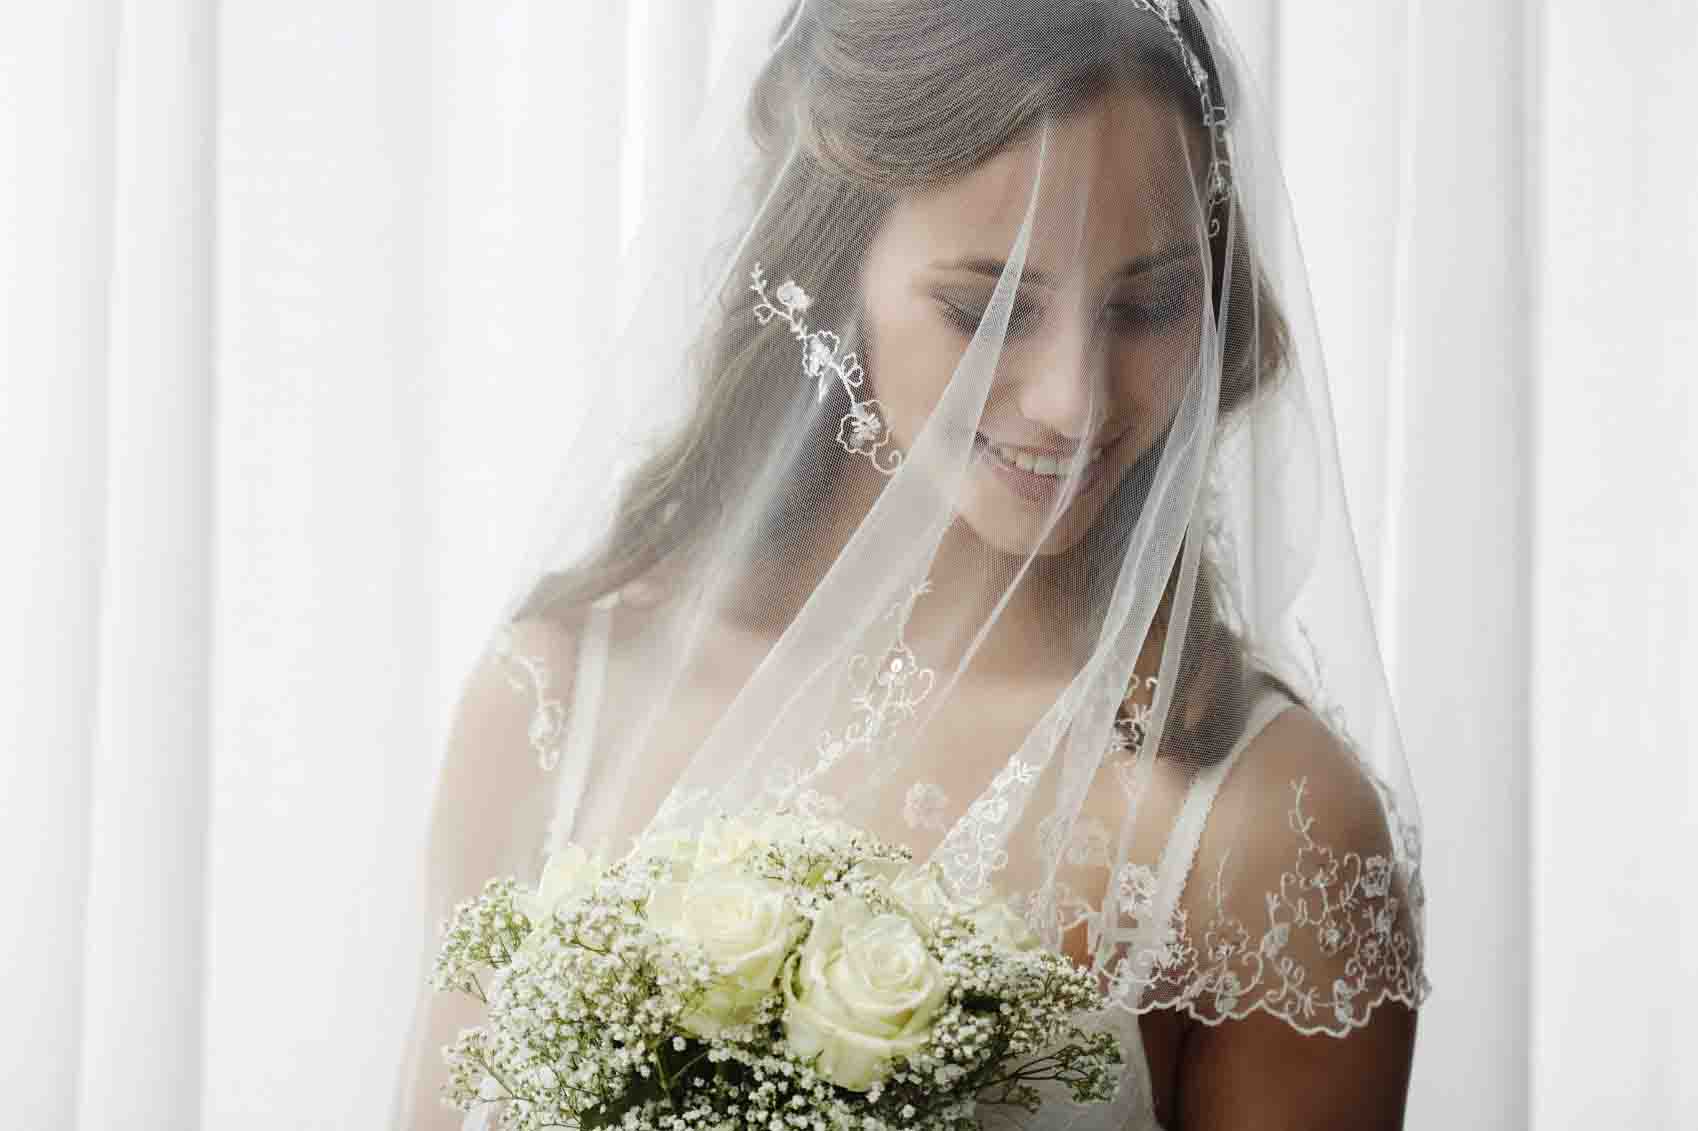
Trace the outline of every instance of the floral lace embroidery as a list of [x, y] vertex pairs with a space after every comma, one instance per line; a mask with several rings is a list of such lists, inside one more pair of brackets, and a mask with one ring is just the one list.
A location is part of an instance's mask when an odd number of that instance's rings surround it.
[[[507, 662], [508, 668], [504, 673], [510, 686], [516, 691], [533, 696], [535, 703], [528, 726], [528, 740], [537, 757], [539, 767], [545, 772], [554, 770], [559, 761], [566, 732], [567, 711], [563, 703], [548, 693], [553, 677], [544, 661], [517, 653], [510, 627], [503, 625], [495, 637], [492, 648], [494, 655]], [[524, 671], [523, 679], [513, 670], [514, 666]]]
[[783, 320], [803, 346], [802, 365], [804, 376], [816, 382], [818, 401], [823, 402], [833, 380], [840, 385], [849, 399], [849, 408], [840, 422], [837, 441], [848, 453], [865, 455], [876, 469], [887, 475], [894, 473], [903, 461], [902, 452], [889, 446], [890, 434], [882, 414], [882, 406], [876, 398], [861, 399], [856, 392], [864, 385], [864, 372], [855, 353], [839, 356], [841, 342], [837, 335], [828, 331], [811, 331], [802, 318], [813, 301], [793, 279], [788, 279], [775, 290], [776, 305], [768, 298], [762, 266], [757, 261], [752, 271], [751, 287], [762, 299], [753, 310], [758, 323], [764, 326], [775, 317]]
[[[1133, 692], [1128, 693], [1116, 718], [1108, 752], [1112, 757], [1117, 755], [1129, 760], [1135, 760], [1140, 753], [1147, 739], [1154, 708], [1154, 702], [1160, 679], [1155, 676], [1148, 676], [1141, 679], [1142, 687], [1150, 693], [1150, 703], [1138, 703], [1132, 699]], [[1140, 682], [1135, 676], [1132, 688], [1137, 689]]]
[[[1406, 863], [1409, 875], [1408, 901], [1415, 921], [1421, 924], [1424, 914], [1425, 896], [1420, 874], [1420, 846], [1418, 829], [1402, 812], [1395, 793], [1364, 759], [1357, 757], [1357, 766], [1373, 786], [1389, 819], [1394, 840], [1398, 847], [1400, 859]], [[1319, 650], [1307, 625], [1298, 620], [1297, 628], [1307, 647], [1312, 691], [1311, 699], [1318, 717], [1336, 734], [1349, 750], [1360, 750], [1349, 731], [1344, 711], [1327, 691]]]
[[844, 805], [841, 801], [812, 789], [805, 789], [795, 794], [791, 802], [793, 808], [798, 815], [809, 820], [819, 820], [836, 817], [841, 814]]
[[[1259, 1007], [1305, 1031], [1342, 1033], [1366, 1023], [1374, 1006], [1388, 997], [1415, 1006], [1430, 992], [1413, 936], [1397, 927], [1401, 901], [1392, 889], [1397, 862], [1387, 856], [1341, 852], [1313, 838], [1313, 819], [1302, 811], [1307, 779], [1292, 782], [1294, 797], [1289, 819], [1301, 842], [1293, 867], [1281, 874], [1278, 889], [1266, 893], [1267, 925], [1258, 933], [1225, 907], [1225, 891], [1219, 875], [1211, 885], [1214, 914], [1198, 933], [1182, 908], [1139, 952], [1122, 956], [1108, 970], [1111, 987], [1119, 1001], [1144, 1007], [1183, 1007], [1206, 1024], [1244, 1015]], [[1145, 925], [1155, 906], [1155, 873], [1141, 864], [1122, 867], [1115, 884], [1118, 911], [1139, 926]], [[1329, 986], [1311, 983], [1311, 971], [1287, 949], [1298, 933], [1305, 933], [1337, 973]]]
[[940, 831], [947, 828], [946, 812], [949, 802], [947, 794], [938, 786], [932, 783], [916, 782], [909, 788], [904, 801], [904, 821], [910, 829], [919, 830], [923, 829]]
[[[912, 717], [935, 683], [935, 671], [921, 665], [905, 638], [905, 629], [916, 600], [930, 590], [930, 580], [923, 580], [887, 610], [883, 618], [897, 621], [894, 640], [875, 666], [866, 654], [857, 654], [849, 660], [848, 675], [851, 685], [858, 688], [850, 702], [856, 717], [839, 733], [823, 732], [816, 741], [814, 766], [803, 773], [794, 767], [780, 767], [769, 780], [768, 789], [779, 803], [801, 804], [802, 787], [822, 775], [847, 755], [876, 753], [886, 735], [898, 724]], [[817, 794], [812, 794], [816, 806], [827, 802]]]
[[[939, 849], [946, 874], [967, 895], [978, 892], [1008, 861], [996, 827], [1004, 822], [1011, 807], [1009, 792], [1015, 787], [1033, 783], [1042, 766], [1014, 758], [993, 781], [988, 790], [947, 833]], [[1064, 845], [1059, 815], [1051, 813], [1038, 822], [1039, 851], [1045, 860], [1063, 859], [1077, 867], [1110, 867], [1111, 831], [1097, 818], [1076, 818]], [[1133, 701], [1133, 695], [1140, 684], [1154, 695], [1159, 678], [1152, 676], [1135, 679], [1115, 718], [1106, 753], [1128, 794], [1132, 791], [1130, 772], [1146, 741], [1153, 707]], [[1093, 917], [1089, 902], [1073, 895], [1057, 882], [1058, 893], [1047, 907], [1034, 902], [1022, 906], [1029, 923], [1040, 932], [1061, 923], [1060, 930]], [[947, 803], [947, 797], [937, 785], [919, 782], [909, 790], [904, 812], [911, 828], [943, 826], [919, 823]]]
[[1081, 895], [1064, 881], [1057, 879], [1048, 891], [1037, 891], [1016, 893], [1008, 897], [1008, 905], [1052, 948], [1061, 946], [1063, 937], [1080, 925], [1085, 925], [1091, 937], [1095, 936], [1097, 924], [1101, 918], [1092, 901]]
[[1143, 864], [1128, 862], [1119, 871], [1116, 877], [1115, 892], [1118, 908], [1123, 915], [1135, 921], [1145, 921], [1154, 907], [1154, 901], [1157, 890], [1157, 876], [1152, 868]]
[[1109, 867], [1111, 838], [1107, 825], [1097, 818], [1083, 817], [1076, 820], [1065, 845], [1061, 844], [1059, 814], [1050, 814], [1038, 823], [1038, 835], [1044, 860], [1064, 858], [1067, 863], [1076, 867]]
[[[1138, 796], [1136, 769], [1148, 737], [1159, 677], [1136, 677], [1116, 716], [1106, 755], [1128, 802]], [[1061, 858], [1076, 868], [1110, 869], [1114, 851], [1110, 828], [1098, 818], [1079, 818], [1065, 847], [1060, 842], [1057, 815], [1053, 814], [1038, 822], [1040, 851], [1046, 860]], [[1056, 894], [1046, 907], [1033, 897], [1023, 906], [1029, 925], [1043, 936], [1058, 939], [1080, 924], [1087, 925], [1092, 947], [1096, 945], [1104, 918], [1092, 902], [1074, 893], [1070, 886], [1056, 880]], [[1124, 913], [1147, 918], [1149, 910], [1126, 904], [1129, 892], [1142, 893], [1146, 901], [1154, 899], [1155, 874], [1142, 865], [1127, 865], [1116, 878]], [[1151, 703], [1137, 703], [1132, 696], [1140, 686], [1150, 693]]]
[[959, 821], [950, 828], [938, 850], [946, 874], [962, 898], [973, 898], [984, 891], [992, 875], [1007, 866], [1008, 854], [998, 830], [1012, 808], [1010, 795], [1016, 786], [1027, 787], [1035, 782], [1041, 765], [1014, 756], [993, 779], [986, 794], [973, 802]]

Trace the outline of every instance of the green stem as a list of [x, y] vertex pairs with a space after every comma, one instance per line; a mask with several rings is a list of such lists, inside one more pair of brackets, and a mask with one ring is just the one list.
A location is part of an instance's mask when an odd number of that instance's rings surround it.
[[1059, 1055], [1052, 1054], [1021, 1065], [1008, 1074], [991, 1079], [981, 1084], [981, 1090], [1013, 1083], [1030, 1082], [1060, 1078], [1052, 1076], [1036, 1075], [1037, 1070], [1049, 1063], [1061, 1064]]

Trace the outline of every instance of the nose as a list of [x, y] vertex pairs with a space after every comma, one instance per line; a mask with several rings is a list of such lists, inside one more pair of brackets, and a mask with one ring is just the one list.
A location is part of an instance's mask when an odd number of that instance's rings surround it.
[[1071, 442], [1087, 442], [1106, 415], [1107, 383], [1104, 343], [1081, 315], [1072, 314], [1048, 335], [1044, 348], [1031, 359], [1031, 367], [1020, 382], [1016, 402], [1022, 416]]

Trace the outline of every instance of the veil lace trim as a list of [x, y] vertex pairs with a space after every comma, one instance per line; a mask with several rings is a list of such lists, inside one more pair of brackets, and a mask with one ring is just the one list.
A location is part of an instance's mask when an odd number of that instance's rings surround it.
[[792, 279], [787, 279], [774, 293], [777, 305], [766, 294], [767, 283], [761, 263], [756, 262], [752, 268], [750, 289], [761, 297], [753, 311], [758, 323], [764, 326], [776, 318], [785, 323], [794, 337], [804, 346], [801, 361], [804, 378], [815, 382], [817, 401], [823, 402], [834, 382], [842, 388], [850, 404], [839, 425], [836, 442], [847, 452], [865, 456], [875, 469], [886, 475], [893, 475], [903, 462], [903, 452], [889, 445], [891, 437], [878, 399], [857, 396], [864, 383], [864, 371], [855, 352], [840, 356], [841, 340], [834, 332], [810, 329], [802, 317], [813, 303], [808, 293]]
[[[1318, 838], [1314, 819], [1303, 810], [1307, 779], [1291, 781], [1292, 801], [1287, 816], [1301, 842], [1295, 860], [1280, 875], [1276, 887], [1263, 893], [1266, 921], [1249, 920], [1229, 906], [1220, 868], [1209, 884], [1207, 921], [1194, 922], [1186, 908], [1178, 908], [1150, 945], [1116, 959], [1109, 976], [1118, 1001], [1135, 1004], [1138, 1013], [1160, 1008], [1177, 1009], [1211, 1026], [1261, 1010], [1286, 1021], [1303, 1034], [1343, 1036], [1368, 1023], [1375, 1008], [1390, 999], [1416, 1009], [1430, 993], [1414, 933], [1399, 925], [1402, 902], [1394, 891], [1393, 877], [1407, 868], [1393, 855], [1342, 850]], [[1115, 886], [1121, 912], [1135, 921], [1150, 914], [1156, 889], [1156, 874], [1144, 865], [1128, 864], [1118, 872]], [[1322, 959], [1331, 980], [1316, 976], [1317, 963], [1292, 953], [1298, 939]]]
[[[1295, 857], [1262, 896], [1265, 918], [1244, 915], [1245, 900], [1229, 900], [1222, 860], [1208, 883], [1205, 920], [1178, 906], [1157, 928], [1159, 876], [1150, 865], [1128, 861], [1113, 871], [1110, 911], [1131, 927], [1107, 930], [1107, 914], [1062, 881], [1048, 907], [1014, 897], [1031, 926], [1068, 932], [1084, 925], [1094, 939], [1116, 936], [1122, 941], [1100, 947], [1097, 965], [1117, 1003], [1136, 1014], [1174, 1008], [1211, 1027], [1261, 1010], [1285, 1021], [1302, 1034], [1343, 1036], [1367, 1024], [1377, 1006], [1392, 1000], [1417, 1009], [1430, 993], [1415, 932], [1404, 925], [1403, 911], [1419, 917], [1423, 904], [1414, 835], [1392, 808], [1391, 792], [1361, 762], [1397, 836], [1392, 851], [1366, 854], [1329, 843], [1305, 807], [1308, 779], [1292, 779], [1287, 821], [1298, 842]], [[851, 751], [872, 751], [880, 735], [912, 715], [936, 678], [907, 645], [900, 627], [928, 586], [922, 582], [886, 614], [899, 621], [895, 640], [876, 667], [861, 653], [850, 660], [859, 717], [838, 734], [820, 736], [816, 770], [771, 785], [799, 811], [830, 815], [832, 799], [804, 785]], [[501, 631], [493, 650], [507, 665], [510, 685], [530, 698], [529, 741], [544, 770], [556, 769], [569, 722], [547, 662], [516, 650], [511, 631]], [[946, 836], [944, 843], [967, 849], [984, 884], [1008, 862], [994, 830], [1009, 815], [1008, 791], [1035, 781], [1039, 767], [1014, 758]], [[1075, 868], [1111, 869], [1113, 834], [1104, 821], [1087, 815], [1075, 822], [1064, 846], [1054, 817], [1039, 822], [1040, 845]], [[1150, 708], [1129, 696], [1115, 726], [1107, 759], [1120, 775], [1143, 754]], [[903, 816], [908, 828], [944, 831], [951, 799], [937, 783], [916, 782], [906, 794]], [[660, 814], [702, 804], [708, 794], [683, 791]], [[1323, 961], [1329, 978], [1317, 976], [1318, 963], [1295, 954], [1298, 941]], [[1151, 676], [1140, 681], [1152, 693], [1159, 680]], [[1393, 878], [1408, 880], [1401, 900]]]

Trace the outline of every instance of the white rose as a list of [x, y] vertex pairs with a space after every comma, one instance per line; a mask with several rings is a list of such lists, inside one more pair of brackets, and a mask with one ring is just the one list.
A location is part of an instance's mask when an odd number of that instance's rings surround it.
[[672, 880], [682, 882], [696, 875], [717, 871], [738, 861], [762, 844], [765, 839], [761, 827], [741, 819], [718, 815], [708, 818], [696, 836], [677, 832], [651, 835], [642, 845], [644, 855], [664, 861]]
[[665, 864], [667, 874], [674, 879], [681, 880], [689, 876], [697, 851], [697, 839], [677, 832], [663, 833], [648, 833], [634, 840], [633, 854], [645, 860]]
[[521, 893], [514, 900], [515, 907], [533, 923], [533, 929], [521, 945], [521, 952], [534, 952], [544, 944], [549, 935], [548, 924], [557, 911], [590, 892], [604, 871], [604, 858], [600, 848], [592, 855], [579, 845], [570, 844], [549, 858], [535, 893]]
[[647, 918], [656, 928], [701, 946], [718, 974], [699, 1007], [681, 1021], [685, 1029], [703, 1037], [714, 1037], [726, 1026], [745, 1023], [761, 1000], [770, 994], [803, 924], [781, 884], [726, 868], [711, 872], [693, 874], [687, 882], [663, 882], [656, 885], [646, 907]]
[[972, 923], [980, 936], [1008, 949], [1025, 951], [1040, 948], [1041, 941], [1024, 918], [993, 890], [983, 898], [975, 901], [961, 901], [952, 896], [944, 885], [941, 867], [933, 863], [925, 867], [911, 866], [904, 869], [889, 885], [889, 893], [913, 919], [923, 934], [929, 938], [939, 919], [945, 916], [958, 916]]
[[593, 855], [577, 844], [569, 844], [550, 858], [545, 867], [536, 892], [523, 894], [515, 899], [515, 906], [534, 923], [542, 923], [562, 907], [588, 893], [599, 879], [604, 869], [603, 855], [599, 849]]
[[993, 899], [968, 909], [964, 915], [976, 928], [979, 935], [1004, 948], [1020, 951], [1039, 949], [1041, 941], [1026, 920], [1001, 899]]
[[913, 921], [903, 914], [876, 914], [862, 899], [843, 895], [826, 906], [801, 950], [786, 969], [784, 1026], [789, 1047], [799, 1058], [814, 1059], [815, 1068], [826, 1080], [855, 1091], [867, 1091], [887, 1073], [889, 1060], [917, 1054], [929, 1041], [931, 1021], [947, 997], [948, 985], [943, 969], [929, 953]]
[[762, 845], [764, 839], [760, 828], [740, 819], [721, 816], [715, 816], [706, 822], [695, 842], [695, 850], [690, 874], [695, 875], [714, 872], [736, 862]]
[[960, 913], [961, 909], [943, 886], [941, 869], [935, 864], [928, 866], [909, 866], [903, 869], [889, 885], [890, 894], [914, 920], [919, 929], [929, 938], [939, 919], [946, 915]]

